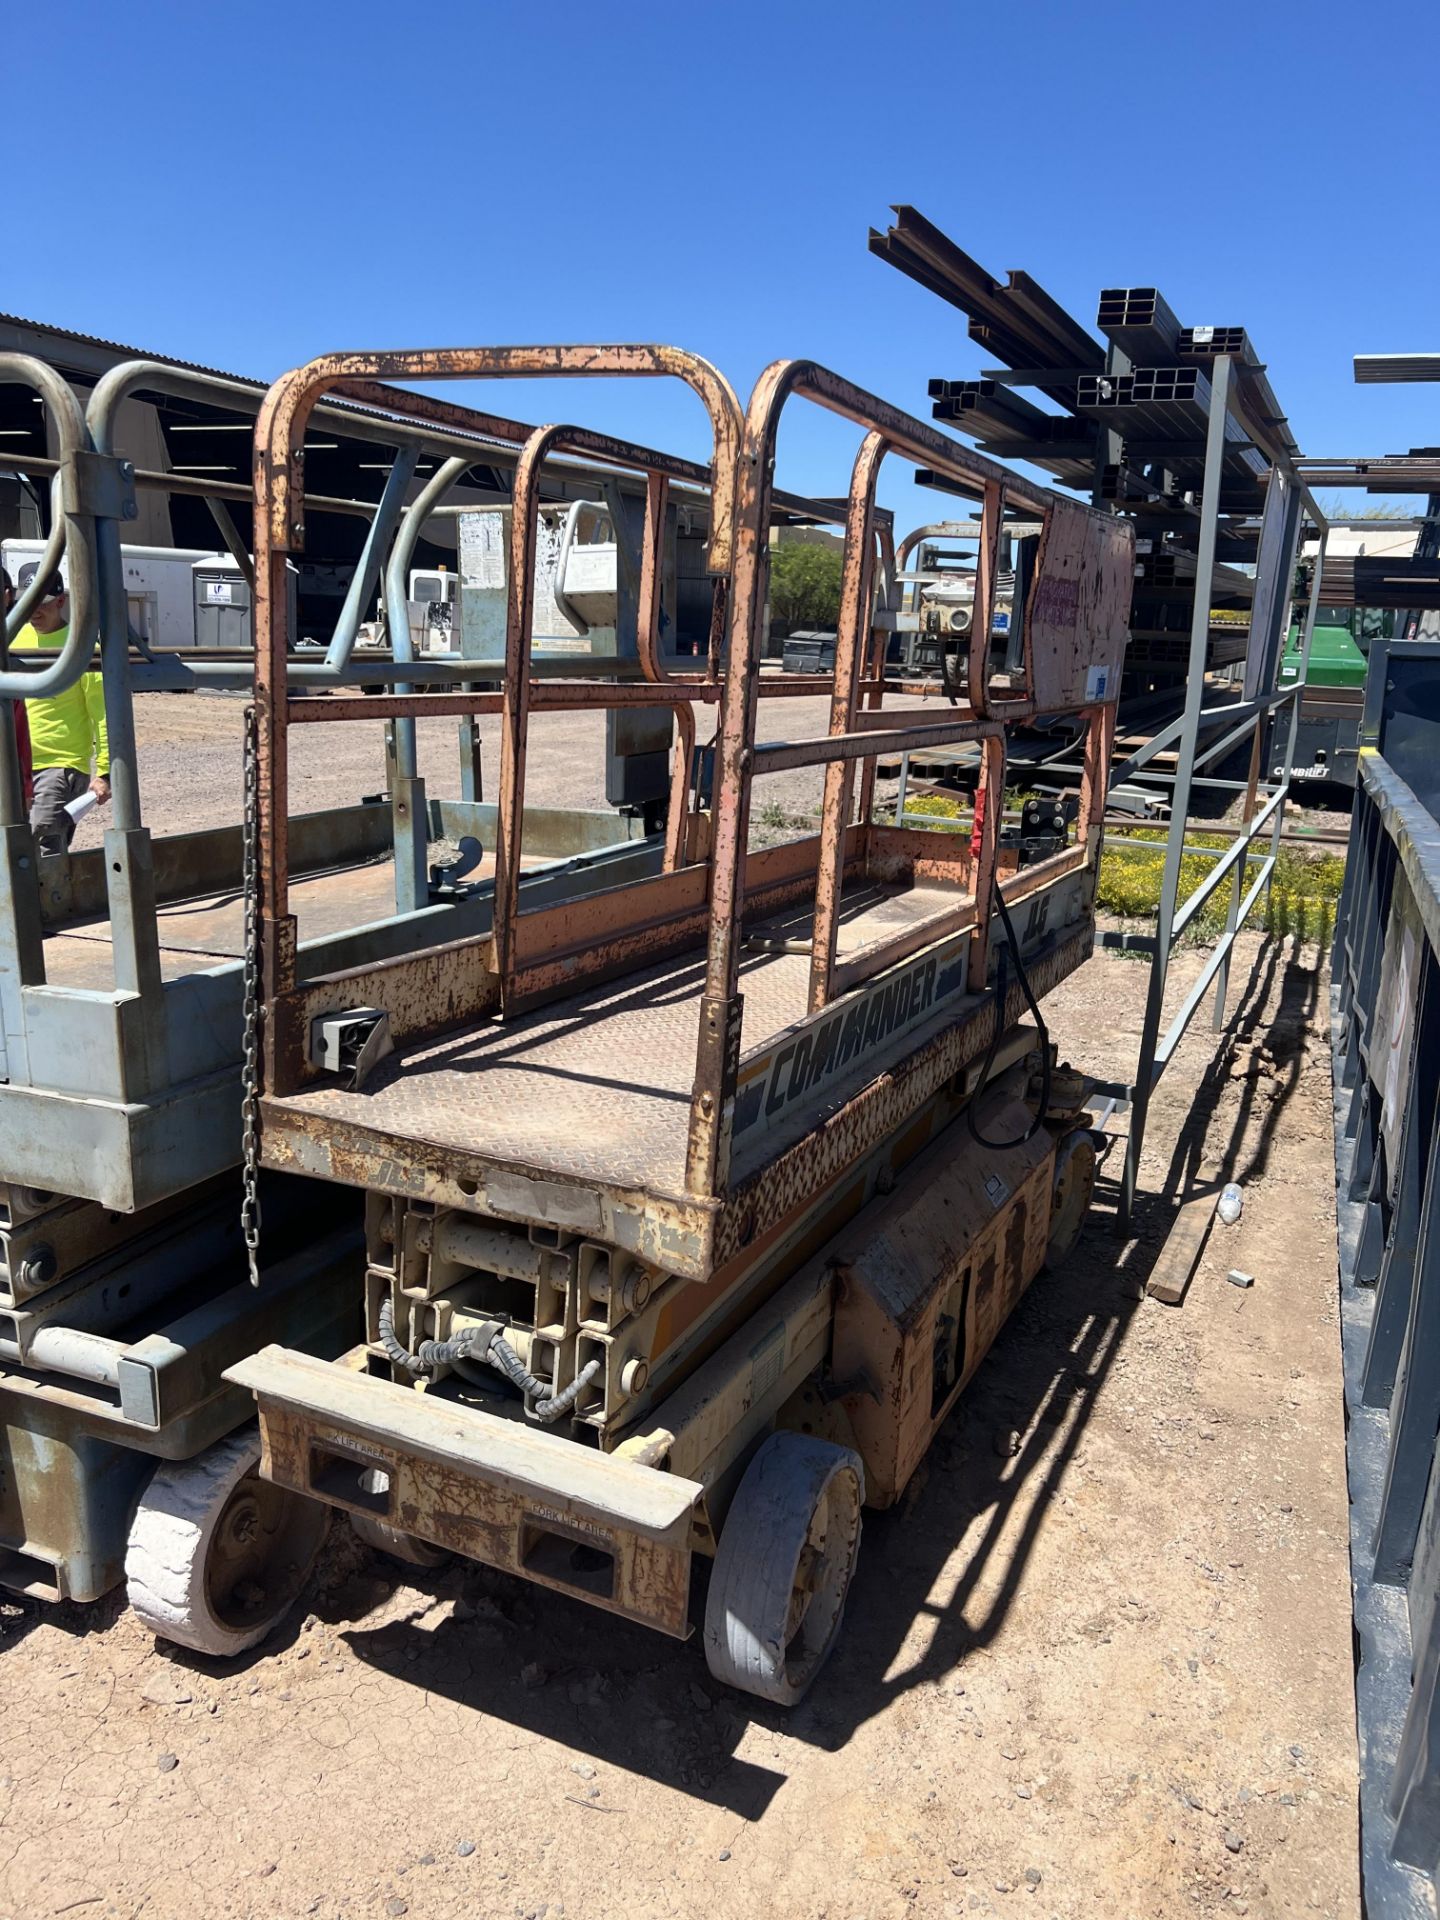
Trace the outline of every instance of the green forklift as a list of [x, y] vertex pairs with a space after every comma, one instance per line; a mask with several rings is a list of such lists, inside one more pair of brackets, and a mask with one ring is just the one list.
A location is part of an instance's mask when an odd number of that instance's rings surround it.
[[[1341, 785], [1354, 789], [1359, 731], [1369, 650], [1373, 640], [1393, 638], [1397, 616], [1393, 611], [1321, 605], [1317, 608], [1304, 691], [1301, 698], [1292, 769], [1293, 780]], [[1298, 623], [1289, 629], [1278, 682], [1282, 689], [1293, 684], [1301, 673], [1301, 633]], [[1272, 740], [1275, 749], [1283, 747], [1283, 740]], [[1283, 769], [1277, 764], [1273, 773], [1278, 778]]]

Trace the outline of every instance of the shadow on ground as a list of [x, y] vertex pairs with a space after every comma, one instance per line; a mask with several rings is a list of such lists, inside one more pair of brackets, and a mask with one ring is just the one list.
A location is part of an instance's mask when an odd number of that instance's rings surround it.
[[[1265, 947], [1231, 1023], [1206, 1070], [1177, 1141], [1158, 1204], [1162, 1217], [1168, 1218], [1176, 1202], [1219, 1189], [1232, 1179], [1242, 1186], [1267, 1172], [1280, 1115], [1297, 1089], [1303, 1069], [1305, 1036], [1315, 1021], [1320, 998], [1321, 968], [1284, 955], [1285, 942], [1269, 941]], [[1228, 1083], [1240, 1085], [1240, 1101], [1224, 1142], [1218, 1145], [1210, 1139], [1209, 1128]], [[1270, 1110], [1257, 1129], [1254, 1144], [1241, 1158], [1259, 1103], [1268, 1102]]]

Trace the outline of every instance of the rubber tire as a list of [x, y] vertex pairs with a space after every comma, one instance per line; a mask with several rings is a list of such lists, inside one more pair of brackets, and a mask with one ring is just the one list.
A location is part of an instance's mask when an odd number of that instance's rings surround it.
[[[1064, 1263], [1076, 1245], [1093, 1197], [1097, 1159], [1094, 1143], [1088, 1131], [1081, 1127], [1071, 1131], [1057, 1144], [1052, 1190], [1052, 1209], [1057, 1205], [1061, 1181], [1068, 1177], [1080, 1179], [1084, 1197], [1068, 1230], [1058, 1226], [1053, 1211], [1051, 1235], [1048, 1240], [1043, 1264], [1046, 1270], [1054, 1270]], [[1088, 1163], [1077, 1167], [1077, 1161]]]
[[422, 1568], [435, 1568], [446, 1564], [453, 1556], [447, 1551], [371, 1517], [352, 1513], [348, 1516], [353, 1531], [359, 1540], [372, 1549], [400, 1562]]
[[290, 1566], [278, 1597], [262, 1616], [240, 1628], [221, 1620], [213, 1611], [206, 1590], [206, 1553], [222, 1513], [241, 1482], [258, 1468], [261, 1456], [258, 1429], [248, 1425], [189, 1461], [162, 1462], [142, 1496], [129, 1535], [125, 1566], [129, 1603], [141, 1622], [160, 1638], [213, 1657], [233, 1657], [260, 1643], [292, 1607], [314, 1564], [329, 1525], [330, 1508], [296, 1493], [292, 1500], [313, 1511], [313, 1526], [301, 1525], [300, 1554]]
[[[780, 1705], [792, 1706], [801, 1700], [838, 1639], [848, 1589], [859, 1550], [864, 1489], [864, 1467], [857, 1453], [810, 1435], [784, 1430], [772, 1434], [754, 1455], [735, 1495], [720, 1536], [706, 1604], [704, 1643], [709, 1672], [724, 1684]], [[813, 1519], [825, 1501], [837, 1502], [832, 1527], [839, 1527], [833, 1578], [824, 1597], [819, 1639], [798, 1662], [790, 1659], [787, 1640], [792, 1592]]]

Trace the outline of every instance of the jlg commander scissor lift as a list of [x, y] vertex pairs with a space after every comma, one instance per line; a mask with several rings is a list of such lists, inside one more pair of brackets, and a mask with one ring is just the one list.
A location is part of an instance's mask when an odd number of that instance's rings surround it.
[[[1094, 1160], [1074, 1084], [1052, 1075], [1022, 1014], [1090, 953], [1104, 779], [1133, 559], [1127, 526], [1023, 481], [813, 364], [779, 362], [763, 376], [745, 414], [707, 363], [668, 348], [563, 348], [334, 356], [287, 375], [266, 401], [257, 470], [263, 1059], [258, 1160], [368, 1191], [367, 1344], [336, 1364], [272, 1346], [231, 1371], [257, 1395], [267, 1476], [340, 1507], [402, 1554], [450, 1548], [683, 1637], [693, 1553], [713, 1555], [704, 1644], [715, 1675], [775, 1701], [798, 1699], [836, 1635], [858, 1544], [861, 1503], [890, 1504], [1034, 1273], [1073, 1238], [1089, 1194]], [[700, 393], [714, 430], [709, 558], [719, 612], [708, 670], [677, 679], [659, 658], [656, 555], [671, 462], [570, 427], [538, 430], [516, 468], [503, 691], [286, 700], [283, 568], [298, 542], [296, 461], [310, 405], [340, 381], [522, 374], [676, 374]], [[503, 715], [494, 933], [324, 978], [297, 979], [286, 885], [285, 739], [295, 725], [480, 710]], [[531, 718], [549, 711], [653, 704], [677, 711], [680, 742], [664, 872], [582, 901], [525, 913], [517, 901], [520, 807]], [[776, 430], [791, 396], [807, 397], [863, 428], [847, 505], [842, 598], [828, 737], [758, 740], [759, 697], [813, 691], [816, 682], [760, 673]], [[538, 468], [558, 445], [648, 473], [637, 682], [537, 678], [530, 651]], [[879, 465], [892, 450], [981, 502], [984, 534], [963, 698], [946, 707], [885, 704], [883, 605], [896, 593], [874, 501]], [[1074, 844], [1020, 867], [1001, 848], [1006, 729], [1041, 711], [1087, 717], [1088, 771]], [[983, 745], [972, 834], [903, 831], [872, 819], [876, 758], [964, 740]], [[996, 676], [989, 660], [996, 550], [1007, 511], [1042, 529], [1024, 616], [1023, 668]], [[747, 834], [755, 777], [809, 764], [826, 769], [820, 834], [755, 852]], [[693, 797], [693, 711], [718, 712], [712, 803]], [[417, 415], [451, 411], [417, 394]]]

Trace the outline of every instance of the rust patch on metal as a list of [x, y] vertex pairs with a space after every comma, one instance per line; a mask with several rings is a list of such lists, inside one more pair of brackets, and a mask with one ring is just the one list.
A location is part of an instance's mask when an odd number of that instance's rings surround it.
[[262, 1163], [277, 1170], [307, 1174], [373, 1192], [386, 1193], [531, 1225], [583, 1230], [668, 1271], [703, 1280], [713, 1271], [712, 1242], [718, 1203], [653, 1187], [642, 1188], [576, 1170], [560, 1180], [553, 1169], [528, 1163], [523, 1158], [471, 1152], [417, 1137], [397, 1138], [393, 1131], [312, 1109], [300, 1098], [261, 1098]]
[[[832, 1369], [837, 1380], [865, 1379], [868, 1391], [848, 1395], [846, 1405], [857, 1445], [865, 1461], [867, 1504], [886, 1508], [898, 1498], [959, 1393], [972, 1376], [1043, 1262], [1049, 1226], [1054, 1144], [1045, 1129], [1024, 1145], [955, 1154], [940, 1143], [894, 1200], [877, 1204], [855, 1240], [846, 1240], [833, 1337]], [[1030, 1116], [1020, 1102], [992, 1098], [985, 1106], [990, 1132], [1016, 1138]]]
[[[678, 1638], [689, 1637], [689, 1544], [679, 1547], [569, 1512], [563, 1505], [530, 1498], [477, 1473], [382, 1442], [290, 1406], [260, 1399], [266, 1477], [346, 1511], [369, 1515], [440, 1547], [554, 1589]], [[578, 1548], [609, 1564], [589, 1570]], [[384, 1479], [384, 1489], [370, 1493], [364, 1481]]]
[[389, 1015], [392, 1038], [398, 1041], [435, 1032], [494, 1012], [499, 1006], [499, 977], [489, 962], [488, 941], [484, 937], [443, 944], [343, 972], [314, 978], [278, 1003], [284, 1010], [286, 1018], [309, 1034], [310, 1024], [318, 1015], [366, 1006], [379, 1006]]
[[384, 406], [386, 411], [514, 441], [516, 424], [424, 396], [392, 389], [367, 392], [362, 382], [467, 378], [564, 377], [671, 377], [681, 379], [698, 394], [710, 418], [714, 448], [715, 512], [711, 545], [711, 570], [723, 573], [728, 567], [731, 512], [728, 490], [740, 439], [741, 417], [738, 399], [717, 369], [696, 355], [665, 345], [615, 345], [484, 347], [327, 355], [288, 373], [272, 386], [262, 406], [256, 446], [264, 449], [270, 468], [271, 543], [283, 546], [292, 531], [291, 498], [299, 495], [298, 458], [310, 412], [323, 393], [334, 390]]
[[[872, 432], [864, 438], [853, 468], [848, 505], [829, 734], [833, 737], [852, 732], [858, 705], [860, 677], [870, 634], [875, 550], [873, 534], [876, 483], [887, 446], [882, 436]], [[819, 862], [808, 1000], [810, 1012], [820, 1011], [831, 997], [844, 862], [844, 845], [853, 792], [853, 764], [829, 758], [825, 765]]]

